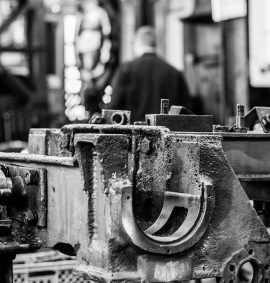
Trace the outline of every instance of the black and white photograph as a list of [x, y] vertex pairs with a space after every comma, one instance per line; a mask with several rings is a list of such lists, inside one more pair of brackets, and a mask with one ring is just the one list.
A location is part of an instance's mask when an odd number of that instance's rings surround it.
[[270, 0], [0, 0], [0, 283], [270, 283]]

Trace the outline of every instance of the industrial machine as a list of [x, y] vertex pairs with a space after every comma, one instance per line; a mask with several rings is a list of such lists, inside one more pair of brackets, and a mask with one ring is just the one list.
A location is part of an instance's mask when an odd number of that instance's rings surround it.
[[213, 116], [195, 116], [181, 106], [169, 106], [167, 99], [161, 102], [161, 113], [146, 115], [145, 121], [130, 125], [130, 111], [103, 110], [102, 115], [92, 120], [92, 124], [67, 125], [60, 129], [31, 129], [29, 136], [29, 153], [0, 153], [0, 203], [1, 207], [0, 224], [0, 282], [12, 282], [12, 261], [17, 253], [36, 250], [41, 247], [53, 247], [67, 254], [76, 255], [78, 264], [76, 268], [77, 275], [90, 281], [103, 282], [171, 282], [215, 277], [218, 282], [240, 282], [243, 267], [247, 262], [253, 270], [251, 282], [270, 282], [270, 237], [266, 229], [269, 210], [270, 153], [268, 149], [270, 144], [270, 108], [256, 107], [245, 116], [243, 106], [239, 105], [235, 125], [230, 129], [224, 126], [215, 126], [213, 132]]

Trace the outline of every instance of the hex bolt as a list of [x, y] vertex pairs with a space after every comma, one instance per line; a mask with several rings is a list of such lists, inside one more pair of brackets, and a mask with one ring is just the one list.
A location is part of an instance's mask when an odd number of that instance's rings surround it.
[[246, 107], [242, 104], [237, 104], [237, 116], [244, 116], [245, 108]]
[[244, 122], [244, 113], [245, 109], [243, 104], [237, 104], [237, 108], [236, 121], [236, 128], [240, 128], [240, 129], [245, 127]]
[[28, 210], [28, 211], [24, 213], [25, 221], [26, 222], [31, 225], [36, 225], [38, 221], [38, 215], [36, 211], [32, 210]]
[[160, 114], [168, 114], [169, 112], [169, 99], [161, 99], [160, 112]]
[[152, 143], [149, 139], [145, 137], [141, 142], [140, 148], [143, 153], [145, 154], [149, 154], [152, 150]]
[[39, 181], [39, 176], [37, 171], [33, 170], [28, 170], [25, 174], [25, 181], [27, 185], [37, 185]]
[[236, 118], [236, 122], [234, 130], [236, 132], [247, 132], [247, 128], [245, 126], [245, 118], [244, 114], [245, 110], [245, 106], [242, 104], [237, 104]]

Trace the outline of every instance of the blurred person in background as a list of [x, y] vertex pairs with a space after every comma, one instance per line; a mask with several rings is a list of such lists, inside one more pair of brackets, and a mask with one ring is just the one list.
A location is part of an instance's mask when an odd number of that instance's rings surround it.
[[156, 51], [156, 43], [155, 32], [153, 28], [149, 26], [145, 26], [138, 29], [136, 33], [133, 47], [134, 49], [135, 60], [124, 64], [120, 66], [116, 74], [112, 83], [113, 92], [111, 98], [111, 102], [108, 107], [112, 109], [128, 110], [132, 111], [132, 121], [140, 121], [145, 120], [144, 115], [147, 114], [159, 113], [160, 109], [160, 99], [169, 98], [171, 105], [180, 105], [189, 108], [191, 105], [189, 93], [186, 82], [182, 73], [157, 56]]

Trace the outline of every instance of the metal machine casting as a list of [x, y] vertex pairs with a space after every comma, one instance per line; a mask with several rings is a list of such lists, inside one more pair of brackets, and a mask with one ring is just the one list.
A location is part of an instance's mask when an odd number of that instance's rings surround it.
[[0, 282], [12, 282], [12, 261], [17, 253], [38, 249], [42, 247], [53, 247], [63, 252], [77, 257], [76, 274], [88, 280], [99, 282], [172, 282], [195, 279], [216, 278], [218, 282], [241, 282], [241, 270], [248, 261], [253, 270], [253, 282], [270, 282], [270, 237], [267, 231], [269, 210], [270, 155], [269, 151], [270, 137], [268, 131], [269, 109], [256, 108], [244, 116], [243, 107], [239, 106], [235, 125], [231, 128], [216, 125], [213, 132], [213, 116], [195, 116], [183, 107], [173, 106], [169, 109], [166, 99], [161, 106], [161, 113], [146, 115], [145, 121], [130, 125], [130, 111], [103, 110], [102, 115], [91, 120], [94, 124], [83, 124], [67, 125], [60, 129], [31, 129], [29, 136], [29, 154], [11, 153], [0, 153]]

